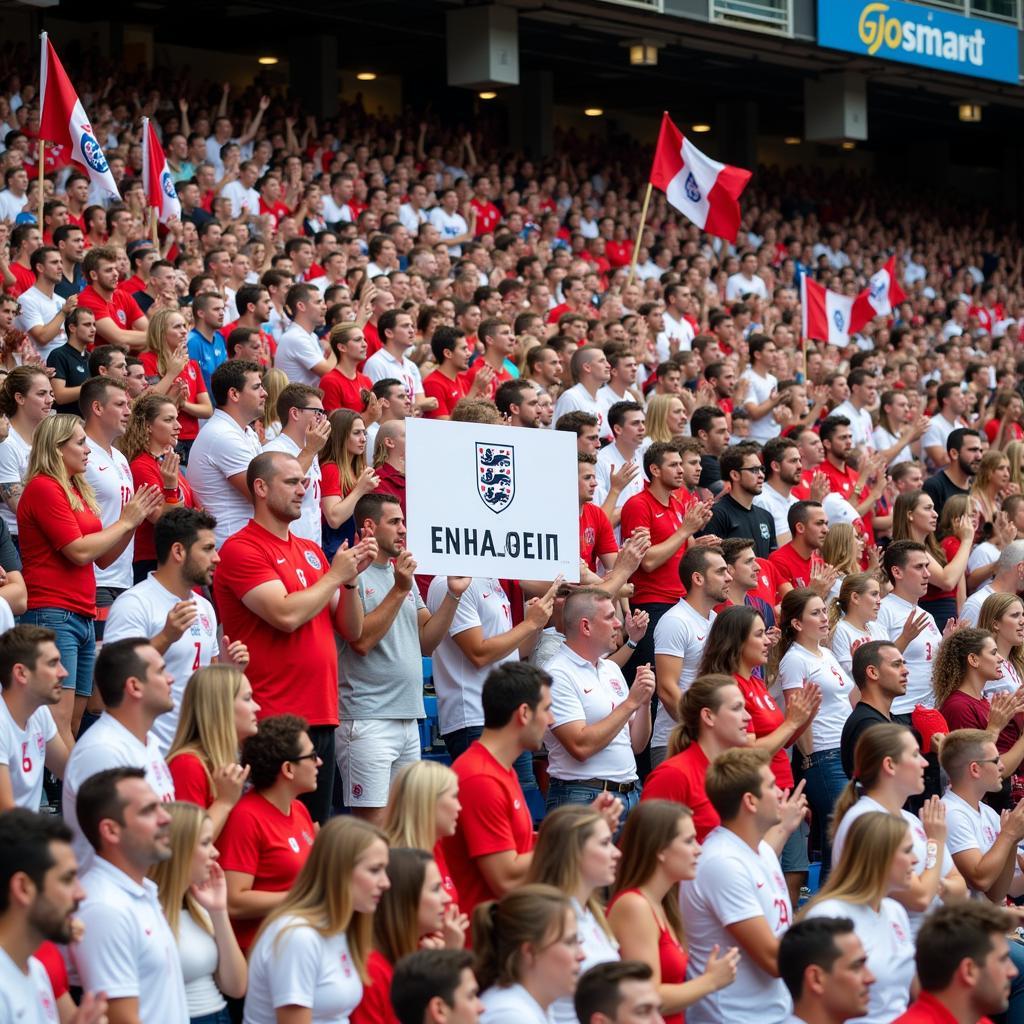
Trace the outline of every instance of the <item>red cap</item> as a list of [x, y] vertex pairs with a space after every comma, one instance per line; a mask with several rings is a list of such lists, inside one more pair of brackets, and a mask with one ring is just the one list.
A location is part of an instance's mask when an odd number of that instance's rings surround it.
[[921, 735], [921, 747], [922, 753], [927, 754], [932, 751], [932, 741], [934, 736], [947, 734], [950, 730], [944, 716], [937, 710], [916, 704], [911, 716], [913, 728]]

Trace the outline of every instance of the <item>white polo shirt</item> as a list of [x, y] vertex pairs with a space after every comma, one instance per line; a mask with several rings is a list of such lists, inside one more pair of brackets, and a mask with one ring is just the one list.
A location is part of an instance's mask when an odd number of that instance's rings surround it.
[[97, 857], [81, 880], [87, 894], [77, 913], [85, 925], [89, 939], [69, 946], [71, 960], [86, 991], [104, 992], [108, 999], [138, 998], [140, 1021], [164, 1024], [188, 1024], [189, 1019], [183, 978], [176, 942], [160, 906], [156, 884], [148, 878], [140, 885], [104, 858]]
[[[470, 726], [482, 726], [484, 720], [481, 695], [484, 680], [495, 667], [508, 661], [519, 661], [518, 652], [514, 650], [504, 657], [481, 668], [476, 668], [452, 638], [471, 628], [480, 626], [485, 639], [506, 633], [513, 628], [510, 601], [497, 579], [475, 577], [459, 602], [447, 635], [435, 649], [432, 659], [435, 689], [437, 693], [440, 729], [442, 736]], [[428, 590], [426, 605], [432, 615], [437, 612], [447, 593], [447, 576], [435, 576]]]
[[404, 355], [399, 359], [386, 349], [382, 347], [365, 362], [363, 372], [374, 382], [390, 378], [398, 380], [405, 388], [411, 401], [416, 395], [423, 394], [423, 386], [419, 368]]
[[[697, 977], [705, 971], [711, 949], [725, 950], [737, 944], [727, 928], [737, 923], [762, 916], [774, 936], [779, 937], [790, 927], [793, 915], [787, 887], [777, 855], [767, 843], [761, 840], [757, 853], [733, 833], [719, 825], [705, 839], [694, 879], [680, 884], [680, 905], [689, 941], [689, 977]], [[699, 1000], [685, 1010], [688, 1024], [732, 1024], [757, 1018], [758, 1024], [782, 1024], [791, 1010], [791, 1000], [782, 979], [773, 977], [760, 968], [749, 955], [741, 955], [734, 983]]]
[[783, 691], [801, 688], [809, 681], [820, 686], [823, 703], [811, 723], [814, 752], [839, 748], [843, 727], [852, 710], [850, 695], [854, 689], [853, 681], [841, 667], [829, 648], [820, 647], [814, 654], [795, 642], [785, 654], [780, 664], [776, 683]]
[[[926, 612], [928, 619], [926, 627], [902, 652], [909, 673], [906, 693], [894, 699], [891, 709], [892, 715], [911, 713], [918, 702], [931, 709], [934, 705], [934, 694], [932, 688], [932, 664], [942, 640], [942, 636], [932, 615]], [[894, 593], [890, 593], [881, 602], [876, 621], [890, 641], [895, 641], [900, 635], [904, 625], [910, 615], [920, 613], [923, 609], [911, 604]]]
[[[164, 653], [167, 670], [173, 677], [172, 689], [175, 708], [155, 719], [151, 732], [156, 738], [161, 753], [166, 754], [176, 732], [184, 690], [193, 672], [212, 663], [219, 653], [217, 634], [217, 620], [212, 604], [204, 597], [193, 592], [188, 598], [196, 604], [197, 613], [195, 621]], [[104, 633], [105, 642], [134, 637], [155, 637], [165, 626], [168, 613], [182, 599], [165, 588], [151, 575], [116, 598], [110, 610]]]
[[564, 781], [599, 779], [623, 783], [638, 780], [628, 721], [605, 747], [584, 761], [577, 761], [558, 739], [553, 730], [571, 722], [582, 722], [586, 725], [594, 725], [608, 717], [627, 697], [629, 688], [618, 665], [608, 659], [599, 659], [596, 667], [564, 644], [545, 667], [552, 680], [551, 691], [553, 726], [544, 737], [549, 756], [549, 773], [553, 778]]
[[[50, 323], [63, 307], [65, 300], [54, 292], [50, 297], [46, 295], [35, 284], [17, 297], [21, 311], [15, 319], [14, 326], [27, 334], [31, 328]], [[49, 354], [67, 342], [66, 333], [62, 322], [59, 330], [55, 336], [47, 345], [36, 345], [44, 364]]]
[[23, 730], [12, 717], [5, 701], [0, 697], [0, 764], [8, 768], [15, 805], [36, 812], [40, 809], [47, 743], [57, 735], [56, 726], [49, 708], [45, 706], [38, 708], [29, 718]]
[[323, 361], [325, 357], [322, 344], [315, 334], [304, 329], [297, 323], [293, 322], [281, 336], [274, 360], [275, 367], [284, 371], [292, 383], [300, 383], [315, 387], [319, 385], [320, 376], [312, 371], [312, 367]]
[[[663, 654], [683, 659], [679, 682], [680, 695], [685, 692], [696, 676], [710, 629], [717, 614], [713, 611], [708, 619], [704, 617], [682, 598], [660, 618], [654, 633], [654, 655]], [[677, 723], [668, 714], [663, 705], [659, 706], [653, 726], [651, 743], [652, 747], [666, 746], [671, 732]]]
[[[300, 518], [291, 523], [289, 529], [292, 534], [312, 541], [318, 545], [322, 546], [321, 479], [321, 471], [318, 456], [314, 455], [306, 479], [306, 490], [302, 501]], [[301, 446], [286, 434], [282, 433], [264, 445], [264, 451], [280, 451], [297, 458], [302, 450]]]
[[[86, 480], [94, 489], [100, 509], [100, 519], [104, 529], [117, 522], [123, 508], [134, 496], [134, 483], [127, 459], [116, 447], [109, 452], [91, 438], [86, 437], [90, 455], [86, 470]], [[131, 538], [123, 552], [111, 565], [103, 570], [97, 564], [94, 569], [97, 586], [118, 589], [129, 589], [133, 583], [134, 537]]]
[[224, 410], [216, 409], [200, 430], [189, 456], [188, 481], [199, 503], [216, 518], [215, 536], [218, 549], [233, 534], [244, 527], [253, 516], [252, 502], [241, 495], [228, 481], [228, 477], [246, 472], [250, 463], [262, 450], [257, 436], [251, 427], [242, 428]]
[[[977, 811], [949, 788], [941, 799], [946, 808], [947, 828], [946, 846], [952, 856], [970, 850], [978, 850], [983, 857], [991, 848], [1000, 834], [1001, 827], [1000, 815], [985, 802], [980, 802]], [[968, 886], [972, 899], [986, 899], [985, 894]], [[1016, 867], [1014, 874], [1019, 874], [1020, 868]]]
[[174, 783], [155, 736], [152, 732], [147, 734], [147, 743], [143, 744], [108, 712], [104, 712], [99, 719], [78, 741], [73, 748], [66, 766], [63, 782], [63, 818], [73, 833], [72, 845], [81, 868], [94, 860], [93, 849], [78, 825], [76, 802], [78, 792], [85, 781], [101, 771], [117, 767], [135, 767], [144, 769], [146, 780], [163, 802], [174, 800]]

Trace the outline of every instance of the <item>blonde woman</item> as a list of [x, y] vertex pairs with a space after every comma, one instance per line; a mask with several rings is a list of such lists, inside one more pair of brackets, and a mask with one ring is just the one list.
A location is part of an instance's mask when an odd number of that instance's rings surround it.
[[70, 751], [93, 686], [95, 647], [96, 586], [94, 564], [103, 569], [112, 564], [128, 545], [140, 523], [164, 504], [161, 489], [146, 485], [138, 489], [112, 525], [103, 529], [95, 494], [84, 475], [90, 452], [82, 422], [77, 416], [57, 415], [44, 420], [35, 432], [25, 488], [18, 504], [17, 513], [24, 579], [28, 592], [28, 609], [20, 621], [53, 629], [67, 676], [63, 679], [61, 701], [51, 709], [60, 735]]
[[187, 465], [189, 452], [199, 430], [199, 421], [212, 416], [213, 408], [199, 364], [188, 356], [187, 341], [189, 330], [182, 313], [174, 309], [161, 309], [152, 314], [147, 329], [145, 349], [139, 354], [150, 385], [150, 393], [166, 395], [174, 400], [179, 410], [180, 431], [177, 444], [177, 451], [183, 465]]
[[391, 848], [408, 847], [432, 852], [442, 877], [442, 883], [454, 906], [459, 907], [459, 894], [444, 858], [442, 839], [454, 835], [461, 810], [458, 775], [449, 767], [436, 761], [422, 760], [406, 766], [400, 770], [391, 786], [384, 829]]
[[356, 503], [365, 494], [373, 492], [380, 482], [376, 472], [366, 463], [367, 431], [362, 416], [350, 409], [339, 409], [330, 414], [331, 435], [320, 456], [322, 496], [321, 507], [323, 518], [323, 550], [330, 560], [344, 541], [354, 544], [356, 531], [353, 515]]
[[978, 628], [989, 632], [994, 638], [1002, 661], [1000, 678], [987, 684], [984, 689], [985, 696], [990, 697], [997, 692], [1016, 693], [1024, 684], [1024, 602], [1017, 594], [991, 593], [985, 600], [979, 612]]
[[856, 648], [867, 642], [887, 639], [885, 632], [876, 622], [881, 601], [881, 587], [877, 574], [868, 572], [854, 572], [843, 578], [838, 595], [829, 604], [829, 622], [831, 631], [828, 638], [828, 645], [839, 664], [847, 674], [852, 676], [852, 657]]
[[282, 426], [277, 414], [277, 404], [281, 394], [290, 381], [282, 369], [272, 368], [266, 371], [263, 376], [263, 384], [266, 395], [263, 410], [263, 414], [259, 422], [263, 428], [258, 431], [262, 445], [274, 439], [281, 433]]
[[227, 914], [227, 890], [223, 871], [218, 864], [211, 819], [203, 809], [191, 803], [169, 803], [171, 857], [150, 869], [150, 877], [157, 885], [161, 908], [177, 941], [184, 979], [189, 1016], [193, 1024], [230, 1024], [224, 996], [239, 1000], [246, 991], [247, 967]]
[[797, 917], [849, 917], [868, 955], [868, 966], [874, 976], [867, 1015], [857, 1018], [859, 1024], [889, 1024], [907, 1009], [915, 973], [913, 936], [907, 912], [890, 894], [908, 889], [914, 880], [917, 860], [909, 827], [903, 817], [874, 811], [862, 815], [854, 821], [845, 837], [841, 855], [828, 880]]
[[[839, 573], [831, 596], [837, 595], [843, 579], [847, 575], [860, 572], [865, 553], [865, 538], [863, 533], [857, 531], [850, 523], [835, 523], [829, 527], [821, 548], [821, 556], [824, 562], [835, 567]], [[879, 564], [877, 547], [873, 545], [867, 551], [867, 561], [866, 568], [869, 572], [877, 570]]]
[[[619, 959], [618, 944], [606, 920], [599, 896], [600, 891], [614, 885], [617, 866], [621, 856], [613, 841], [612, 833], [606, 820], [591, 807], [577, 804], [561, 806], [549, 813], [541, 823], [526, 882], [550, 885], [568, 895], [576, 916], [578, 938], [583, 954], [581, 972], [601, 963]], [[576, 1024], [577, 1018], [570, 997], [555, 1000], [549, 1009], [549, 1015], [556, 1024]]]
[[389, 852], [384, 834], [369, 823], [348, 815], [331, 819], [318, 833], [309, 857], [282, 903], [268, 915], [252, 947], [249, 960], [250, 977], [244, 1012], [245, 1024], [296, 1024], [300, 1021], [345, 1021], [362, 1000], [364, 985], [368, 982], [367, 963], [371, 948], [373, 915], [384, 892], [390, 887], [387, 871]]
[[258, 731], [257, 714], [261, 707], [254, 700], [252, 686], [240, 669], [232, 665], [218, 664], [204, 667], [193, 673], [184, 689], [180, 704], [178, 727], [166, 758], [174, 782], [176, 799], [190, 802], [206, 809], [212, 823], [214, 839], [218, 837], [231, 811], [240, 798], [250, 770], [238, 764], [241, 743]]
[[990, 534], [1003, 498], [1010, 492], [1011, 484], [1010, 462], [1005, 452], [993, 448], [983, 455], [971, 487], [971, 497], [982, 521], [982, 534], [986, 537]]
[[1005, 447], [1005, 453], [1008, 459], [1010, 467], [1010, 483], [1017, 486], [1017, 493], [1024, 493], [1024, 441], [1012, 441]]
[[646, 411], [646, 437], [652, 442], [670, 442], [680, 440], [684, 435], [683, 431], [688, 420], [686, 409], [681, 399], [674, 395], [654, 395], [649, 400]]

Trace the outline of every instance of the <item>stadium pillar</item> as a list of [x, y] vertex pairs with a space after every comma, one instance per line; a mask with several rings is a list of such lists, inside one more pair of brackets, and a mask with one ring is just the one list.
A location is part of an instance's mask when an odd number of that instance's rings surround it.
[[520, 88], [510, 92], [508, 101], [510, 142], [513, 147], [525, 151], [532, 159], [541, 159], [551, 155], [553, 151], [553, 109], [554, 105], [553, 72], [545, 70], [527, 70], [522, 72]]
[[336, 37], [328, 32], [320, 35], [305, 35], [293, 37], [290, 45], [289, 83], [292, 90], [301, 101], [306, 112], [321, 118], [336, 116], [338, 111], [338, 46]]
[[757, 138], [758, 124], [757, 105], [755, 100], [724, 100], [718, 103], [716, 108], [715, 139], [715, 157], [732, 165], [747, 168], [754, 168], [757, 164]]

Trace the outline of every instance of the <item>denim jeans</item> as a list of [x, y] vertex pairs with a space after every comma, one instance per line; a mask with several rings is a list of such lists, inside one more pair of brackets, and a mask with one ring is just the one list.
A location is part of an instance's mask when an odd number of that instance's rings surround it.
[[811, 834], [813, 847], [819, 849], [821, 854], [821, 882], [825, 882], [831, 867], [831, 846], [828, 835], [830, 818], [839, 796], [849, 781], [842, 767], [839, 747], [827, 750], [818, 751], [805, 758], [796, 757], [796, 780], [805, 779], [805, 793], [812, 812]]
[[19, 620], [24, 624], [31, 624], [51, 629], [56, 635], [55, 642], [60, 654], [62, 665], [68, 674], [61, 684], [63, 689], [73, 689], [78, 697], [88, 697], [92, 694], [96, 646], [93, 618], [61, 608], [40, 608], [26, 611]]
[[[602, 791], [599, 787], [582, 785], [578, 782], [550, 778], [545, 809], [549, 812], [562, 805], [571, 804], [590, 805]], [[623, 803], [623, 810], [614, 839], [617, 841], [629, 814], [639, 803], [641, 792], [641, 786], [639, 781], [631, 792], [625, 793], [612, 793]]]
[[231, 1024], [231, 1017], [227, 1008], [225, 1007], [215, 1013], [207, 1014], [197, 1017], [190, 1018], [190, 1024]]
[[[483, 727], [477, 726], [463, 728], [442, 736], [447, 752], [453, 761], [468, 749], [470, 745], [482, 735]], [[525, 795], [531, 790], [538, 790], [538, 785], [533, 766], [533, 752], [527, 751], [520, 755], [513, 764]]]

